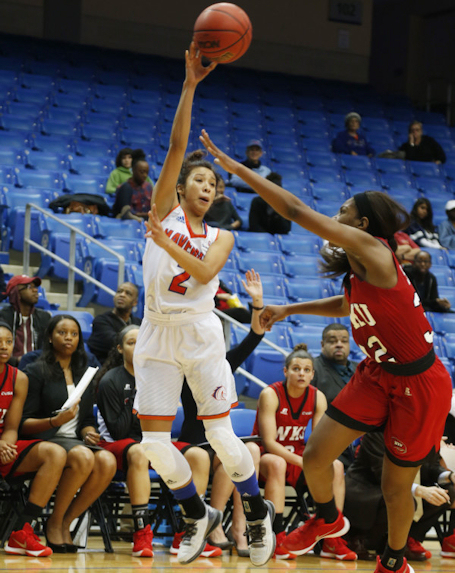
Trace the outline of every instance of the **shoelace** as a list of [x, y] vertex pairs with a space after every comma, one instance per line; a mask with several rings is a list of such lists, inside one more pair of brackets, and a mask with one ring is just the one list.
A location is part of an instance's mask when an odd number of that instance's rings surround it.
[[184, 527], [184, 534], [181, 543], [184, 544], [190, 544], [191, 542], [191, 538], [197, 533], [197, 529], [196, 522], [192, 523], [186, 523]]
[[265, 528], [263, 524], [259, 523], [254, 525], [248, 525], [246, 535], [248, 535], [251, 545], [256, 544], [263, 544], [263, 538], [265, 534]]

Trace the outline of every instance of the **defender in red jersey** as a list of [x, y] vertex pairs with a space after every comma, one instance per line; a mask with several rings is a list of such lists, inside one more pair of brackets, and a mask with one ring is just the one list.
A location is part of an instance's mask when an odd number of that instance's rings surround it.
[[48, 502], [58, 483], [66, 461], [66, 452], [58, 445], [36, 440], [17, 440], [20, 421], [28, 387], [28, 377], [7, 363], [11, 356], [14, 344], [12, 331], [6, 323], [0, 322], [0, 480], [27, 473], [36, 473], [31, 485], [29, 497], [24, 509], [17, 518], [13, 526], [14, 530], [5, 546], [5, 553], [41, 557], [52, 555], [52, 549], [40, 543], [39, 539], [34, 533], [33, 528], [44, 507]]
[[[310, 384], [314, 376], [314, 366], [313, 357], [307, 352], [305, 344], [298, 344], [286, 358], [284, 370], [285, 380], [272, 384], [261, 392], [258, 403], [258, 409], [252, 434], [261, 436], [261, 456], [259, 470], [265, 481], [265, 497], [273, 502], [277, 511], [274, 523], [274, 530], [277, 537], [276, 558], [285, 559], [295, 556], [285, 548], [286, 544], [283, 522], [285, 484], [292, 485], [301, 496], [306, 485], [303, 470], [302, 454], [305, 447], [305, 433], [309, 425], [316, 427], [327, 408], [327, 402], [323, 393]], [[320, 556], [342, 560], [354, 560], [358, 557], [353, 551], [349, 550], [344, 540], [337, 538], [330, 545], [325, 540]], [[344, 467], [341, 461], [335, 460], [333, 464], [334, 476], [333, 484], [336, 502], [339, 509], [343, 509], [345, 488], [344, 477]]]
[[405, 209], [384, 192], [369, 191], [356, 194], [344, 203], [335, 217], [330, 218], [314, 211], [294, 195], [255, 174], [220, 151], [203, 130], [201, 141], [224, 169], [239, 176], [280, 214], [328, 241], [329, 245], [323, 252], [325, 273], [333, 277], [345, 274], [345, 294], [314, 301], [290, 305], [266, 307], [261, 317], [263, 326], [270, 328], [274, 322], [292, 314], [313, 314], [333, 317], [350, 316], [354, 339], [364, 347], [367, 357], [358, 367], [357, 373], [333, 403], [312, 434], [303, 454], [303, 465], [307, 483], [317, 508], [316, 516], [287, 537], [286, 549], [307, 552], [320, 538], [340, 536], [345, 528], [343, 516], [337, 512], [333, 497], [331, 478], [331, 464], [350, 443], [369, 430], [384, 424], [387, 438], [382, 484], [388, 515], [388, 544], [376, 569], [407, 572], [411, 569], [402, 559], [414, 511], [411, 487], [423, 459], [438, 447], [450, 405], [452, 387], [450, 377], [434, 353], [431, 329], [424, 316], [422, 307], [413, 287], [405, 281], [393, 252], [396, 248], [394, 233], [408, 226], [409, 216]]

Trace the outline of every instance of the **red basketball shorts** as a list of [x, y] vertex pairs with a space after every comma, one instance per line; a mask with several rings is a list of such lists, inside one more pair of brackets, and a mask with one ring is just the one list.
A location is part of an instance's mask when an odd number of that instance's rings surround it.
[[352, 378], [329, 406], [327, 413], [331, 418], [350, 428], [365, 432], [383, 428], [387, 455], [395, 464], [403, 466], [419, 466], [432, 450], [439, 451], [441, 438], [443, 434], [446, 419], [450, 409], [452, 393], [451, 377], [437, 356], [435, 361], [431, 367], [421, 374], [410, 376], [399, 376], [388, 373], [377, 363], [368, 358], [359, 364]]
[[43, 440], [19, 440], [16, 442], [17, 450], [17, 454], [16, 459], [9, 463], [4, 465], [0, 464], [0, 473], [3, 478], [21, 475], [23, 472], [18, 472], [17, 469], [27, 454], [34, 446]]

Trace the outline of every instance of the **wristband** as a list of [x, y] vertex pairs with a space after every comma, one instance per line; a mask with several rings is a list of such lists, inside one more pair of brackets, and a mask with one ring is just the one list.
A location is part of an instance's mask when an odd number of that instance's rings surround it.
[[264, 309], [264, 306], [258, 307], [252, 305], [251, 308], [255, 310], [259, 311]]
[[51, 427], [51, 428], [55, 428], [57, 426], [54, 426], [52, 422], [52, 418], [50, 416], [49, 418], [49, 423]]

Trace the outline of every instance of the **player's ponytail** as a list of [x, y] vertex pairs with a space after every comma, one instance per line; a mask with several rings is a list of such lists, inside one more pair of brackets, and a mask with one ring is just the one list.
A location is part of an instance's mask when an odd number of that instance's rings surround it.
[[203, 167], [209, 169], [216, 175], [216, 172], [212, 163], [206, 159], [207, 155], [206, 151], [202, 149], [197, 149], [186, 155], [184, 159], [177, 183], [179, 185], [185, 185], [187, 179], [193, 169], [197, 167]]

